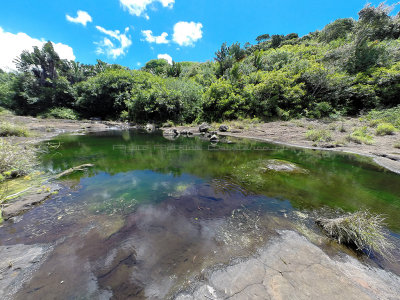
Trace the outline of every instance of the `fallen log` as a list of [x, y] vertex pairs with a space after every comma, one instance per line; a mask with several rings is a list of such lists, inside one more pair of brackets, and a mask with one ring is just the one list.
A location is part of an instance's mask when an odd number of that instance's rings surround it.
[[87, 168], [94, 167], [94, 164], [82, 164], [84, 165], [77, 166], [66, 170], [58, 174], [53, 177], [54, 179], [58, 179], [62, 177], [70, 174], [77, 171], [85, 171]]

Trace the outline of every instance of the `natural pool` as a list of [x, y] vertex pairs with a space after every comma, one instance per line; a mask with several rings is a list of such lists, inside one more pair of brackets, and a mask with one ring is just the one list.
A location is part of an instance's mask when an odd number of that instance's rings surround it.
[[[0, 245], [27, 244], [50, 244], [55, 248], [47, 260], [16, 296], [20, 299], [44, 299], [50, 297], [66, 299], [109, 298], [113, 296], [118, 299], [167, 298], [196, 276], [201, 276], [202, 270], [215, 264], [228, 262], [232, 257], [245, 256], [261, 245], [280, 228], [294, 228], [293, 216], [297, 212], [304, 213], [325, 207], [339, 208], [348, 211], [368, 208], [371, 212], [386, 214], [389, 228], [394, 235], [400, 234], [400, 176], [372, 164], [369, 159], [339, 153], [291, 148], [256, 141], [229, 139], [232, 143], [222, 141], [215, 145], [198, 137], [180, 137], [174, 140], [163, 137], [160, 132], [150, 133], [138, 131], [113, 131], [82, 135], [65, 135], [54, 139], [41, 158], [43, 167], [47, 172], [57, 173], [78, 165], [92, 163], [94, 167], [64, 178], [60, 181], [68, 186], [53, 198], [17, 219], [15, 223], [8, 222], [0, 228]], [[299, 172], [279, 172], [267, 170], [261, 166], [270, 159], [295, 163]]]

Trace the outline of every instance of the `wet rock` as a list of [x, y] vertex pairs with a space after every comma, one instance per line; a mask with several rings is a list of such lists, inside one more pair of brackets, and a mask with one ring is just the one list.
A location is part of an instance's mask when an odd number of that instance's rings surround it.
[[146, 125], [145, 128], [147, 131], [151, 132], [155, 131], [156, 127], [154, 124], [150, 124], [150, 123]]
[[31, 209], [35, 206], [47, 200], [56, 192], [60, 190], [60, 187], [56, 185], [50, 187], [48, 191], [31, 194], [17, 198], [5, 204], [5, 206], [2, 210], [2, 216], [5, 221], [11, 218], [19, 215]]
[[174, 128], [174, 129], [167, 130], [163, 132], [163, 135], [166, 136], [177, 136], [179, 135], [179, 131], [178, 130]]
[[191, 291], [178, 295], [175, 299], [202, 299], [206, 298], [213, 299], [292, 299], [295, 294], [297, 299], [397, 299], [400, 292], [400, 278], [394, 274], [386, 271], [362, 264], [357, 260], [347, 255], [343, 255], [340, 259], [332, 259], [319, 248], [310, 242], [304, 237], [293, 231], [279, 231], [280, 236], [267, 244], [253, 257], [212, 271], [206, 275], [203, 281], [195, 282]]
[[207, 123], [202, 123], [199, 127], [199, 132], [208, 132], [210, 128], [210, 125]]
[[48, 245], [27, 245], [17, 244], [19, 245], [0, 246], [0, 299], [11, 299], [13, 294], [22, 287], [25, 282], [29, 281], [33, 273], [38, 270], [42, 263], [45, 259], [47, 254], [52, 250], [52, 247]]
[[213, 142], [218, 142], [219, 140], [217, 135], [213, 135], [210, 137], [210, 141]]
[[229, 129], [230, 128], [226, 125], [220, 125], [219, 130], [219, 131], [224, 132], [228, 131]]

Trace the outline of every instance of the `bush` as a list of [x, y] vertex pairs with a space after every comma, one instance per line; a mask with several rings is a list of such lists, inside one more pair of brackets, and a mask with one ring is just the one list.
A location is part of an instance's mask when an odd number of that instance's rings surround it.
[[316, 220], [316, 223], [321, 226], [328, 235], [336, 240], [341, 244], [355, 246], [358, 251], [366, 251], [369, 256], [372, 251], [389, 258], [390, 252], [395, 246], [389, 241], [389, 234], [384, 225], [384, 218], [380, 215], [374, 215], [366, 211], [359, 211], [354, 213], [348, 213], [336, 218], [320, 218]]
[[367, 131], [368, 131], [366, 126], [363, 127], [355, 130], [347, 137], [347, 140], [360, 144], [364, 143], [365, 144], [370, 145], [374, 143], [373, 137], [368, 134]]
[[392, 135], [395, 131], [396, 129], [392, 124], [388, 123], [383, 123], [379, 124], [376, 130], [376, 135], [382, 135], [380, 136], [388, 135]]
[[44, 113], [40, 115], [40, 117], [47, 118], [64, 119], [75, 120], [79, 119], [79, 116], [77, 112], [72, 109], [68, 108], [60, 107], [56, 107], [58, 108], [53, 108], [48, 110]]
[[313, 130], [308, 130], [306, 133], [306, 139], [316, 142], [327, 142], [332, 141], [332, 137], [330, 132], [326, 130], [322, 130], [312, 129]]
[[388, 123], [399, 129], [400, 129], [400, 105], [398, 106], [393, 108], [382, 110], [373, 110], [368, 113], [363, 119], [364, 119], [370, 122], [371, 126], [378, 125], [376, 124], [383, 123]]
[[14, 144], [9, 142], [4, 139], [0, 139], [0, 175], [7, 178], [22, 176], [28, 174], [36, 164], [36, 157], [34, 148], [26, 145], [22, 146], [23, 145]]
[[8, 122], [2, 122], [0, 125], [0, 136], [4, 137], [9, 136], [27, 137], [28, 136], [31, 134], [28, 129], [20, 125], [13, 124]]

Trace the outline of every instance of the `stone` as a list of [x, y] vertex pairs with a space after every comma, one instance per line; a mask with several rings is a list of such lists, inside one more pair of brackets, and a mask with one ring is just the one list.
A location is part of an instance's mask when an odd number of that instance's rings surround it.
[[227, 132], [229, 129], [230, 128], [226, 125], [222, 124], [221, 126], [220, 124], [219, 131], [223, 132]]
[[174, 129], [167, 130], [163, 132], [163, 135], [166, 136], [178, 136], [180, 134], [178, 130], [174, 128]]
[[213, 135], [210, 137], [210, 141], [213, 142], [218, 142], [219, 140], [217, 135]]
[[269, 171], [283, 172], [290, 173], [307, 173], [307, 170], [301, 168], [295, 164], [293, 163], [282, 160], [273, 159], [269, 159], [261, 166], [260, 166], [262, 170]]
[[150, 124], [150, 123], [146, 125], [145, 128], [147, 131], [151, 132], [155, 131], [156, 127], [154, 124]]
[[202, 123], [199, 127], [199, 132], [208, 132], [210, 128], [210, 125], [207, 123], [206, 122]]

